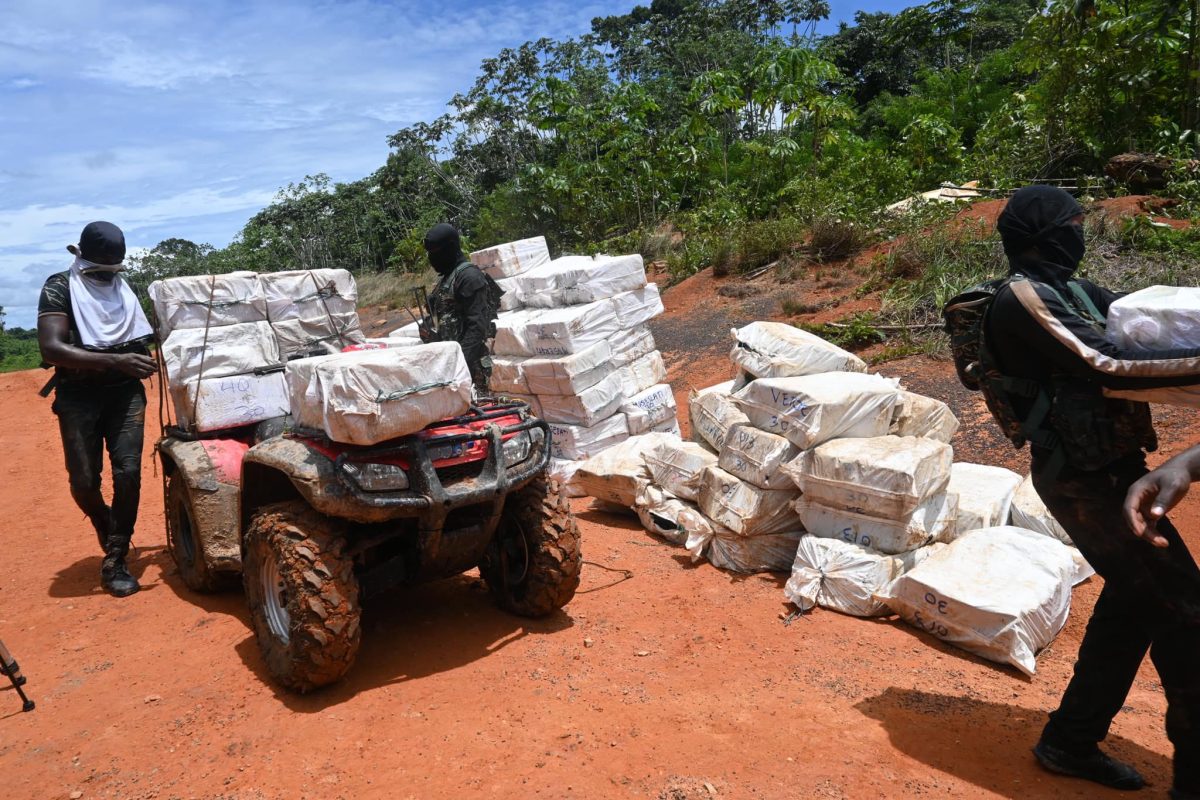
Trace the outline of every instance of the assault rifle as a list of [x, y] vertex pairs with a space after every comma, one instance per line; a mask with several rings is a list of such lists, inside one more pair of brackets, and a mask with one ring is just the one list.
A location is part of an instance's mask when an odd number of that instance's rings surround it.
[[414, 304], [420, 313], [420, 319], [417, 320], [419, 331], [424, 331], [430, 335], [432, 341], [440, 341], [440, 320], [433, 312], [429, 302], [427, 290], [423, 287], [417, 287], [412, 290]]
[[35, 709], [35, 703], [26, 696], [22, 688], [28, 680], [21, 674], [19, 666], [4, 644], [0, 640], [0, 672], [9, 679], [23, 703], [22, 711], [27, 713]]

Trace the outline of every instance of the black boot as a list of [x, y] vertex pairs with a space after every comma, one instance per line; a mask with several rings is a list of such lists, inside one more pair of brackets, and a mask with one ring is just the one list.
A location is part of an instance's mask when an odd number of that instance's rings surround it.
[[140, 586], [136, 579], [128, 572], [125, 561], [130, 545], [129, 538], [113, 533], [108, 538], [105, 557], [102, 563], [101, 576], [101, 582], [104, 589], [114, 596], [119, 597], [128, 596], [139, 591]]
[[1137, 790], [1145, 787], [1145, 782], [1141, 775], [1131, 766], [1107, 756], [1097, 746], [1082, 754], [1061, 749], [1042, 740], [1035, 747], [1033, 751], [1040, 764], [1049, 771], [1064, 775], [1085, 779], [1102, 785], [1121, 790]]
[[111, 508], [105, 504], [102, 513], [88, 517], [95, 530], [102, 551], [107, 552], [107, 543], [111, 527]]

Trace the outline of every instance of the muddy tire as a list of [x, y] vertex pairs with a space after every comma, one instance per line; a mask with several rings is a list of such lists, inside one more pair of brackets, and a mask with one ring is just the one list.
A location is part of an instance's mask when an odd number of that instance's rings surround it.
[[501, 608], [521, 616], [534, 617], [546, 616], [565, 605], [572, 599], [579, 584], [581, 567], [580, 532], [557, 482], [542, 475], [508, 498], [494, 539], [479, 569], [494, 599]]
[[358, 585], [351, 558], [345, 555], [344, 524], [319, 514], [300, 501], [268, 505], [253, 515], [243, 544], [243, 583], [260, 652], [271, 675], [287, 688], [303, 694], [339, 680], [352, 666], [360, 644], [360, 610]]
[[180, 576], [186, 586], [193, 591], [206, 594], [230, 590], [237, 586], [237, 577], [226, 572], [211, 570], [204, 556], [204, 547], [200, 537], [199, 523], [192, 500], [192, 491], [183, 476], [177, 471], [168, 478], [165, 505], [168, 549], [177, 567]]

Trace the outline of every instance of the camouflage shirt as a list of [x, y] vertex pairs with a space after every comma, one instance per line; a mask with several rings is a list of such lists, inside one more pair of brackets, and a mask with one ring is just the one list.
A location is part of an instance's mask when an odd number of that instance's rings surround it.
[[[68, 339], [71, 345], [80, 347], [80, 339], [76, 322], [72, 310], [68, 271], [52, 274], [45, 282], [39, 298], [38, 309], [38, 318], [47, 315], [64, 315], [68, 318], [69, 330]], [[139, 380], [116, 370], [86, 370], [55, 366], [55, 371], [58, 388], [92, 387], [116, 385]], [[129, 346], [122, 346], [124, 352], [148, 352], [144, 346], [137, 345], [141, 350], [131, 350]]]

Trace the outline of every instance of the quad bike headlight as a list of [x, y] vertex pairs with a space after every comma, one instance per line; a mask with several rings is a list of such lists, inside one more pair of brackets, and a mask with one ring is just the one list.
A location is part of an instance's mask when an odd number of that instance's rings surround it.
[[503, 443], [502, 448], [502, 454], [505, 466], [510, 467], [520, 463], [529, 458], [535, 443], [541, 443], [542, 432], [539, 428], [531, 431], [522, 431]]
[[343, 470], [362, 490], [371, 492], [396, 491], [409, 488], [409, 480], [403, 469], [395, 465], [375, 463], [357, 463], [348, 461], [343, 464]]

